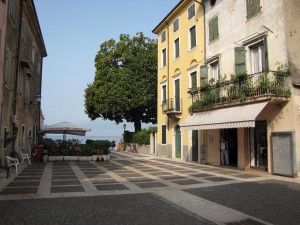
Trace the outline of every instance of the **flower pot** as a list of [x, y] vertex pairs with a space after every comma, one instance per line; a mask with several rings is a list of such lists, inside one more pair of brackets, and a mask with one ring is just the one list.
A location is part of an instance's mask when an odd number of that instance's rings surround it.
[[51, 161], [63, 161], [64, 157], [65, 156], [49, 156], [48, 160]]
[[[93, 157], [92, 155], [93, 161], [98, 161], [99, 160], [100, 161], [101, 161], [102, 157], [101, 155], [93, 155]], [[97, 159], [98, 159], [98, 160], [97, 160]]]
[[64, 161], [78, 161], [78, 156], [64, 156]]
[[109, 161], [110, 159], [110, 154], [106, 155], [103, 155], [104, 162], [105, 161]]

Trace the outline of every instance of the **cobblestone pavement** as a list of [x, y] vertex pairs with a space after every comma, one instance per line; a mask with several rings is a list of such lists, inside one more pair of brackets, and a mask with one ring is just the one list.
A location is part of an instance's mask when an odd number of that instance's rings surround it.
[[220, 168], [145, 155], [121, 152], [114, 154], [109, 162], [59, 162], [37, 163], [23, 167], [21, 172], [17, 177], [12, 171], [11, 176], [8, 180], [3, 172], [0, 176], [0, 224], [116, 224], [120, 225], [125, 224], [186, 224], [190, 225], [197, 224], [259, 225], [264, 224], [274, 224], [291, 225], [300, 223], [300, 179], [296, 179], [273, 176], [263, 173], [246, 172], [228, 168]]

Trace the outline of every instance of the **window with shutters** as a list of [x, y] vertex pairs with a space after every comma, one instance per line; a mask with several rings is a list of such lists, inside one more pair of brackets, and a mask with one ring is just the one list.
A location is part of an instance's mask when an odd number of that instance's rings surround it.
[[166, 125], [162, 125], [162, 144], [166, 144]]
[[215, 41], [215, 40], [219, 38], [218, 23], [218, 16], [216, 16], [210, 20], [209, 23], [209, 42]]
[[166, 91], [166, 85], [163, 85], [162, 88], [162, 105], [166, 104], [167, 100], [166, 102], [167, 99], [166, 98], [166, 93], [167, 89]]
[[26, 103], [31, 103], [32, 99], [31, 90], [32, 90], [31, 86], [32, 88], [31, 81], [31, 77], [28, 75], [27, 74], [26, 80], [25, 95], [25, 99]]
[[11, 87], [12, 77], [12, 72], [13, 74], [12, 68], [13, 68], [12, 66], [13, 60], [11, 51], [7, 48], [6, 50], [5, 61], [5, 72], [4, 77], [5, 85], [8, 89], [9, 88]]
[[190, 88], [197, 88], [197, 71], [194, 71], [190, 73]]
[[164, 43], [162, 42], [166, 41], [166, 30], [164, 30], [161, 35], [161, 42]]
[[173, 23], [173, 32], [176, 32], [179, 28], [179, 18], [177, 18]]
[[261, 12], [260, 0], [246, 0], [247, 14], [247, 19], [249, 19]]
[[167, 58], [166, 53], [166, 48], [162, 50], [162, 67], [165, 67], [166, 65], [167, 60], [166, 56]]
[[179, 38], [177, 38], [174, 42], [174, 59], [178, 59], [180, 56], [180, 45]]
[[188, 20], [189, 20], [195, 16], [195, 4], [192, 4], [188, 9]]
[[193, 26], [189, 29], [189, 50], [190, 50], [196, 47], [196, 27], [195, 25]]
[[16, 0], [10, 0], [9, 3], [9, 17], [10, 21], [14, 24], [16, 21], [16, 12], [17, 14], [16, 9], [17, 11], [16, 6]]

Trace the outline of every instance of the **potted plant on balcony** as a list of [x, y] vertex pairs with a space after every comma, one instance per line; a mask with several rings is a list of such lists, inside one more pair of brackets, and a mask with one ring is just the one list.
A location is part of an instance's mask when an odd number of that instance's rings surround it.
[[202, 84], [201, 83], [200, 90], [201, 92], [205, 92], [209, 90], [210, 90], [211, 87], [209, 83], [205, 82]]
[[275, 71], [276, 81], [279, 83], [283, 82], [285, 77], [290, 73], [290, 71], [288, 65], [284, 64], [285, 65], [281, 64], [277, 69], [276, 73]]

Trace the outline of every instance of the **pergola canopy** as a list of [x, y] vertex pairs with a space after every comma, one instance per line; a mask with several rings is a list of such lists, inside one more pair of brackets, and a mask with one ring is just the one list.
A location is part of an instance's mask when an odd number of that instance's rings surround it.
[[63, 134], [65, 140], [65, 135], [67, 134], [74, 135], [85, 136], [85, 135], [87, 131], [91, 131], [91, 129], [85, 128], [79, 125], [65, 121], [63, 122], [57, 123], [52, 125], [46, 126], [42, 128], [41, 129], [42, 133], [61, 134]]

